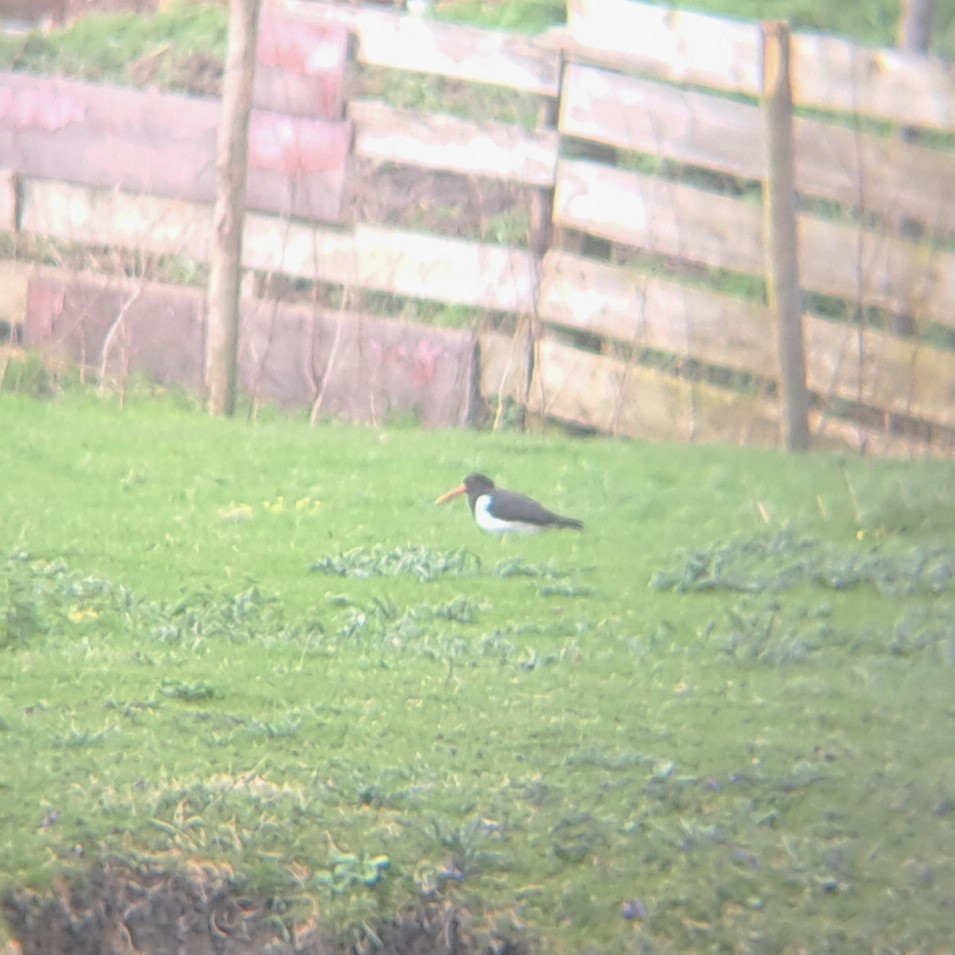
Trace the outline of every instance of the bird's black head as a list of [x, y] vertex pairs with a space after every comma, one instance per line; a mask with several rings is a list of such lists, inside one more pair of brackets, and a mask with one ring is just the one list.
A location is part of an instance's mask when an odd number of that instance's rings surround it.
[[492, 491], [495, 486], [493, 481], [484, 475], [477, 473], [473, 473], [464, 478], [460, 485], [440, 496], [435, 503], [440, 505], [460, 495], [466, 494], [473, 512], [475, 503], [479, 497]]
[[465, 477], [463, 483], [467, 491], [469, 498], [474, 499], [493, 490], [495, 486], [494, 482], [485, 475], [478, 473], [473, 473]]

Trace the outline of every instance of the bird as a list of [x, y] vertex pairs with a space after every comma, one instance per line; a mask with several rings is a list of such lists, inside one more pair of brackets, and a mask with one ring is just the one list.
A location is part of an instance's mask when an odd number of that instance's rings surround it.
[[526, 534], [535, 533], [550, 528], [568, 528], [581, 531], [584, 526], [580, 520], [556, 514], [534, 500], [522, 494], [497, 488], [491, 478], [479, 473], [472, 473], [465, 477], [461, 484], [436, 499], [435, 504], [441, 505], [460, 495], [466, 494], [477, 526], [488, 533], [500, 534], [517, 532]]

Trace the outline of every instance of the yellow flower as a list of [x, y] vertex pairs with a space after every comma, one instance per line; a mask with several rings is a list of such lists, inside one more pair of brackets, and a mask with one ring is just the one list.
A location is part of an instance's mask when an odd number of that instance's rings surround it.
[[68, 618], [71, 622], [76, 623], [82, 622], [86, 620], [95, 620], [99, 618], [99, 613], [92, 609], [75, 607], [68, 613]]

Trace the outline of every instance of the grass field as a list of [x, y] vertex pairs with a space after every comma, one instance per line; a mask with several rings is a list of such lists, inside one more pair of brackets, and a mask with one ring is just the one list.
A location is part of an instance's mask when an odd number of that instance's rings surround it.
[[[121, 412], [113, 400], [79, 392], [46, 399], [0, 396], [0, 552], [0, 889], [53, 887], [56, 877], [105, 857], [218, 867], [247, 891], [280, 900], [275, 920], [301, 923], [317, 911], [326, 926], [371, 926], [408, 900], [448, 898], [468, 907], [487, 934], [523, 938], [548, 953], [699, 952], [947, 952], [955, 936], [954, 543], [951, 463], [877, 463], [853, 458], [502, 434], [361, 428], [267, 416], [254, 423], [208, 419], [183, 398], [135, 399]], [[436, 509], [433, 499], [476, 468], [587, 522], [587, 530], [500, 542], [477, 531], [463, 502]]]

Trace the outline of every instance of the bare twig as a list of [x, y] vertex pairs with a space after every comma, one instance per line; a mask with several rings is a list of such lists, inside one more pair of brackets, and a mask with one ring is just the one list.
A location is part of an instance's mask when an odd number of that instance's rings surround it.
[[[318, 389], [312, 402], [310, 412], [310, 423], [314, 426], [319, 416], [332, 370], [336, 361], [340, 342], [342, 325], [345, 320], [345, 313], [350, 301], [350, 288], [343, 291], [332, 344], [320, 378], [316, 385]], [[316, 322], [313, 326], [313, 334], [312, 338], [313, 348], [311, 367], [314, 368], [314, 345], [315, 335], [314, 330]]]
[[[105, 393], [105, 384], [107, 377], [108, 360], [114, 337], [124, 325], [126, 317], [130, 309], [143, 292], [143, 284], [139, 283], [124, 302], [116, 317], [107, 330], [103, 340], [99, 372], [101, 393]], [[128, 372], [128, 351], [125, 355], [126, 366], [124, 371]], [[124, 401], [124, 391], [120, 399]], [[120, 382], [124, 380], [121, 375]]]
[[618, 421], [625, 399], [625, 389], [631, 367], [636, 364], [636, 358], [643, 339], [646, 317], [646, 308], [648, 277], [644, 276], [642, 286], [639, 317], [635, 324], [629, 344], [629, 353], [623, 367], [623, 371], [619, 379], [616, 395], [609, 428], [611, 434], [616, 434]]

